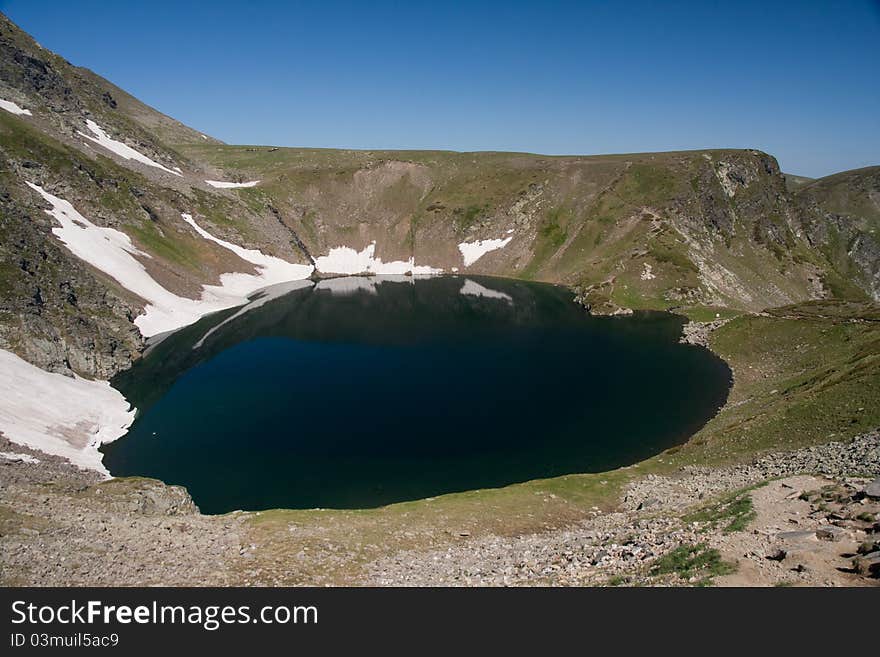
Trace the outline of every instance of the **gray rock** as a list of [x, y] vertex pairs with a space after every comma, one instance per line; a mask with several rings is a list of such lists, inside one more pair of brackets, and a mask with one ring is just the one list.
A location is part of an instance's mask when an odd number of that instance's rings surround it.
[[854, 570], [859, 574], [875, 576], [880, 576], [880, 551], [875, 551], [867, 554], [858, 556], [852, 560]]
[[865, 487], [864, 491], [866, 495], [870, 498], [876, 499], [880, 499], [880, 477], [877, 477]]
[[808, 541], [816, 538], [816, 532], [807, 530], [800, 531], [782, 532], [777, 535], [777, 538], [783, 541], [798, 543]]
[[830, 524], [815, 531], [816, 537], [822, 540], [836, 542], [848, 537], [849, 533], [844, 529]]
[[768, 560], [777, 561], [781, 561], [785, 559], [787, 555], [787, 553], [784, 549], [776, 548], [769, 553], [766, 557]]

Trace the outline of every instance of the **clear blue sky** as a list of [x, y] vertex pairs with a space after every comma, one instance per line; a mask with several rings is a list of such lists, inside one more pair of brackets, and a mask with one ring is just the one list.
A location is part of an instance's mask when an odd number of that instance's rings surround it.
[[361, 2], [161, 1], [0, 0], [2, 10], [46, 47], [102, 75], [163, 112], [227, 142], [326, 147], [533, 151], [548, 154], [654, 151], [712, 147], [755, 147], [776, 155], [785, 171], [813, 176], [880, 163], [880, 2], [867, 0], [813, 2], [806, 0], [655, 2], [517, 2], [440, 2], [365, 0]]

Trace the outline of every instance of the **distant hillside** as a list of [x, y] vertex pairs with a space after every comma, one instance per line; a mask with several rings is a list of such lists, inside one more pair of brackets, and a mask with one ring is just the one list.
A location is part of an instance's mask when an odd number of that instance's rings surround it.
[[814, 178], [785, 173], [784, 175], [787, 189], [791, 192], [793, 192], [814, 181]]

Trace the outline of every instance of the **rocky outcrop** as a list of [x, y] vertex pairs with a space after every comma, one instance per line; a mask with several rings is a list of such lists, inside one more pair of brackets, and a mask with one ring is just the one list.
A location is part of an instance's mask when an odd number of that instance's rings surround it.
[[681, 343], [694, 345], [709, 348], [709, 342], [711, 333], [721, 327], [729, 321], [728, 319], [717, 319], [707, 322], [702, 322], [690, 321], [683, 326], [682, 331]]
[[880, 242], [877, 237], [880, 226], [880, 167], [870, 167], [863, 169], [840, 173], [813, 182], [799, 189], [795, 196], [800, 205], [803, 229], [812, 246], [822, 251], [834, 265], [844, 280], [853, 282], [867, 292], [875, 301], [880, 300]]
[[143, 348], [143, 340], [131, 321], [137, 310], [124, 300], [80, 261], [71, 257], [55, 241], [45, 238], [50, 229], [50, 220], [40, 209], [23, 207], [0, 189], [0, 260], [3, 264], [0, 279], [4, 294], [0, 298], [0, 348], [12, 351], [48, 371], [67, 373], [73, 371], [86, 377], [104, 379], [127, 367]]
[[240, 518], [233, 514], [221, 518], [201, 516], [185, 489], [149, 479], [134, 478], [101, 482], [98, 473], [75, 468], [61, 458], [39, 453], [37, 463], [2, 457], [3, 452], [32, 453], [26, 448], [10, 444], [0, 435], [0, 490], [4, 527], [1, 538], [0, 581], [3, 585], [28, 586], [67, 585], [222, 585], [236, 582], [236, 569], [245, 550]]

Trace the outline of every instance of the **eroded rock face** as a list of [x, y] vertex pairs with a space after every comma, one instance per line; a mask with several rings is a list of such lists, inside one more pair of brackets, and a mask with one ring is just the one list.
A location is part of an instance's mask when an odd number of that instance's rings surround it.
[[51, 61], [54, 57], [48, 52], [30, 48], [28, 43], [20, 38], [20, 34], [5, 16], [0, 15], [0, 80], [13, 87], [26, 92], [40, 94], [55, 112], [81, 111], [82, 106], [74, 91]]
[[855, 282], [869, 293], [875, 301], [880, 300], [880, 243], [877, 232], [880, 227], [880, 166], [837, 174], [805, 186], [796, 192], [796, 199], [800, 203], [803, 229], [811, 244], [822, 251], [844, 276]]
[[28, 361], [50, 371], [64, 373], [74, 372], [87, 377], [105, 379], [128, 366], [143, 347], [143, 340], [131, 321], [136, 312], [132, 305], [113, 292], [105, 281], [100, 280], [82, 263], [66, 254], [58, 244], [47, 238], [49, 218], [39, 209], [28, 209], [12, 201], [8, 195], [0, 193], [0, 259], [4, 264], [2, 279], [4, 293], [0, 299], [0, 312], [5, 316], [0, 324], [0, 347], [18, 353]]
[[127, 478], [107, 481], [100, 484], [91, 491], [96, 501], [108, 512], [146, 516], [185, 516], [198, 514], [199, 510], [184, 487], [168, 485], [158, 480], [143, 478]]

